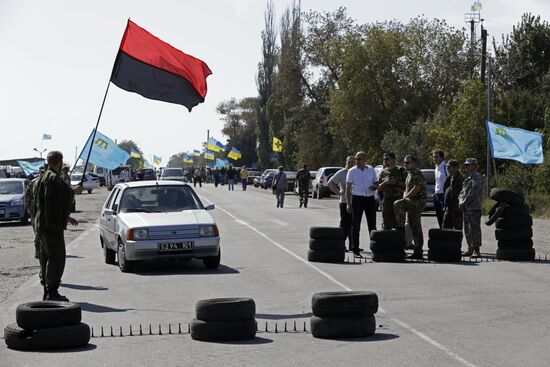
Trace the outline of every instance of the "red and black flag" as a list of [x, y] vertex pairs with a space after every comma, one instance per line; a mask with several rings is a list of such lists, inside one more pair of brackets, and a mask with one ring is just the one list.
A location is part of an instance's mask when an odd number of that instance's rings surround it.
[[212, 73], [206, 63], [171, 46], [129, 20], [119, 48], [111, 77], [112, 83], [125, 90], [137, 93], [147, 98], [184, 105], [189, 111], [198, 104], [203, 102], [207, 93], [207, 87], [206, 78]]

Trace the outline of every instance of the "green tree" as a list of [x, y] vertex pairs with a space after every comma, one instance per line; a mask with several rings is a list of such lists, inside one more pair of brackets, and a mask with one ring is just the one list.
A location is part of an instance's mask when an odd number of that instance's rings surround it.
[[[140, 153], [140, 154], [143, 158], [143, 153], [142, 151], [137, 144], [132, 140], [124, 140], [119, 143], [118, 142], [118, 146], [129, 153], [130, 153], [132, 148]], [[127, 162], [126, 164], [130, 165], [133, 169], [137, 169], [141, 167], [142, 163], [142, 159], [138, 158], [131, 157]]]

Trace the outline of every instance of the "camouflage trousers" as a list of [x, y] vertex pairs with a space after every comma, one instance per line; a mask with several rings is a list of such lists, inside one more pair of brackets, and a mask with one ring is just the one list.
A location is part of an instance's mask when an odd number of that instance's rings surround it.
[[385, 195], [382, 205], [382, 209], [383, 227], [384, 230], [390, 230], [396, 227], [397, 225], [394, 207], [394, 202], [400, 199], [397, 197], [392, 197]]
[[40, 254], [40, 275], [41, 284], [47, 287], [59, 287], [65, 266], [66, 256], [66, 251], [63, 231], [57, 232], [52, 232], [46, 231], [44, 232], [39, 232], [40, 242], [41, 247]]
[[449, 229], [462, 230], [463, 226], [463, 211], [456, 206], [449, 205], [445, 207], [443, 218], [443, 229]]
[[405, 222], [407, 221], [411, 230], [414, 243], [414, 254], [422, 254], [423, 242], [423, 236], [421, 222], [421, 215], [425, 207], [425, 200], [424, 200], [406, 198], [398, 200], [394, 203], [394, 207], [396, 220], [398, 226], [403, 227], [405, 226]]
[[481, 247], [481, 210], [465, 210], [464, 213], [464, 233], [469, 250], [471, 248]]

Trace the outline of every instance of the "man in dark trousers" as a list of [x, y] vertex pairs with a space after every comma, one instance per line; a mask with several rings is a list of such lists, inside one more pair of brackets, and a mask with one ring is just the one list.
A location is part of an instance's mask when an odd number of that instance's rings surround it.
[[462, 230], [463, 226], [463, 210], [459, 208], [459, 195], [462, 189], [464, 178], [459, 169], [459, 162], [453, 159], [448, 161], [447, 166], [448, 172], [449, 174], [445, 182], [444, 187], [445, 196], [444, 203], [443, 228], [448, 229]]
[[309, 188], [311, 181], [311, 176], [310, 172], [307, 167], [307, 164], [304, 164], [302, 168], [297, 171], [296, 178], [296, 182], [298, 186], [300, 205], [300, 209], [303, 205], [306, 209], [307, 207], [309, 192]]
[[40, 240], [40, 276], [44, 289], [43, 300], [62, 301], [69, 301], [66, 297], [59, 294], [58, 290], [64, 270], [66, 254], [64, 236], [64, 232], [68, 222], [74, 225], [78, 225], [78, 221], [70, 216], [74, 192], [61, 178], [61, 171], [63, 163], [63, 154], [58, 151], [50, 151], [47, 157], [48, 169], [34, 185], [33, 208], [35, 213], [34, 222], [35, 228]]

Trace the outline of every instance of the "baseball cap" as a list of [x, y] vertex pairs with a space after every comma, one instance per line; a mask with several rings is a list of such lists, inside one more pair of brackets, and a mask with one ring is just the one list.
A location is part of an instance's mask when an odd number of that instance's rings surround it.
[[464, 163], [464, 165], [477, 165], [478, 163], [478, 162], [476, 158], [467, 158]]

